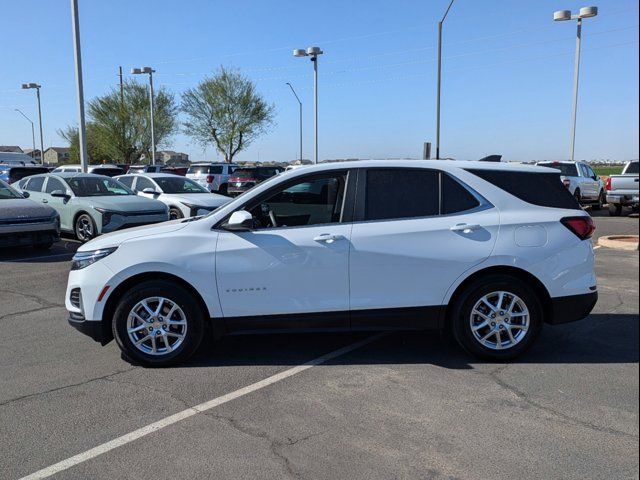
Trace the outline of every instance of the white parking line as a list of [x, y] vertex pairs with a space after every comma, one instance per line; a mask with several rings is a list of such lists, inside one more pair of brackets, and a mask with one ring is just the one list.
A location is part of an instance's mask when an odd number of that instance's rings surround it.
[[333, 359], [341, 356], [377, 340], [386, 335], [384, 332], [367, 338], [326, 354], [303, 364], [289, 369], [237, 390], [189, 408], [112, 440], [21, 478], [20, 480], [28, 480], [43, 479], [82, 463], [147, 435], [165, 428], [190, 417], [271, 385]]
[[600, 245], [596, 245], [598, 246], [594, 246], [593, 249], [594, 250], [596, 250], [602, 248], [602, 246]]

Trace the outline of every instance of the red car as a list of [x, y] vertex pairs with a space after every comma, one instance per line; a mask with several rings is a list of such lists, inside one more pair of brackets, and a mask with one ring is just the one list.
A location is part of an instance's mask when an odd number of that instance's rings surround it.
[[229, 178], [227, 191], [230, 196], [236, 196], [248, 190], [257, 184], [280, 173], [285, 170], [281, 167], [273, 167], [257, 167], [237, 168]]

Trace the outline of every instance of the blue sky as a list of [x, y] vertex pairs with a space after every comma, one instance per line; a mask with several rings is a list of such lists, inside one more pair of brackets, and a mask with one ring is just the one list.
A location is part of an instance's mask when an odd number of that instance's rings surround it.
[[[79, 0], [86, 100], [117, 86], [117, 66], [121, 65], [127, 73], [132, 66], [152, 65], [157, 71], [155, 80], [178, 95], [222, 65], [235, 67], [253, 79], [264, 97], [276, 107], [276, 126], [237, 158], [241, 160], [291, 160], [298, 157], [298, 105], [285, 83], [292, 82], [304, 104], [304, 157], [312, 156], [312, 64], [306, 59], [293, 58], [290, 50], [318, 44], [326, 53], [320, 58], [320, 158], [420, 157], [422, 141], [435, 141], [436, 34], [438, 21], [449, 0], [326, 0], [321, 2], [237, 0], [115, 0], [105, 1]], [[442, 155], [469, 159], [500, 152], [509, 160], [566, 158], [568, 154], [576, 22], [553, 23], [552, 14], [557, 9], [577, 9], [585, 4], [572, 0], [456, 0], [445, 25], [443, 72]], [[0, 57], [0, 144], [31, 145], [30, 125], [13, 110], [21, 109], [35, 121], [37, 117], [34, 92], [19, 89], [22, 82], [41, 82], [45, 147], [64, 144], [55, 131], [77, 121], [69, 0], [2, 0], [3, 30]], [[599, 3], [600, 15], [584, 22], [576, 157], [586, 159], [638, 159], [638, 2], [634, 0], [606, 0]], [[171, 148], [189, 153], [192, 160], [217, 158], [212, 146], [204, 150], [182, 133], [174, 137]]]

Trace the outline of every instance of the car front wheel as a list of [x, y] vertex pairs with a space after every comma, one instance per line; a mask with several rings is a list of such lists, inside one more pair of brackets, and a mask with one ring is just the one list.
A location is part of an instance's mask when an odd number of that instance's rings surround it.
[[542, 310], [540, 302], [532, 288], [517, 278], [504, 275], [496, 275], [478, 279], [466, 287], [458, 297], [452, 309], [450, 318], [454, 335], [459, 344], [468, 352], [482, 359], [497, 361], [512, 359], [520, 355], [533, 345], [542, 328]]
[[117, 306], [113, 320], [113, 331], [117, 344], [128, 359], [146, 366], [169, 366], [185, 361], [194, 353], [202, 341], [204, 326], [204, 315], [198, 303], [191, 293], [178, 284], [167, 281], [147, 281], [136, 286], [126, 293]]
[[75, 224], [75, 234], [78, 240], [84, 243], [94, 238], [97, 233], [95, 224], [92, 218], [89, 214], [83, 213], [77, 217]]

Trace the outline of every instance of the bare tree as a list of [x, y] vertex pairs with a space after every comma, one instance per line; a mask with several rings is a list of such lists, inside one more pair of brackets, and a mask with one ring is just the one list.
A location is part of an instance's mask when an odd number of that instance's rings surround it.
[[221, 67], [213, 77], [205, 79], [197, 86], [183, 92], [181, 110], [189, 117], [184, 123], [184, 132], [204, 147], [213, 143], [224, 157], [226, 162], [232, 162], [235, 155], [246, 148], [273, 124], [274, 107], [268, 104], [256, 90], [254, 83], [242, 74]]

